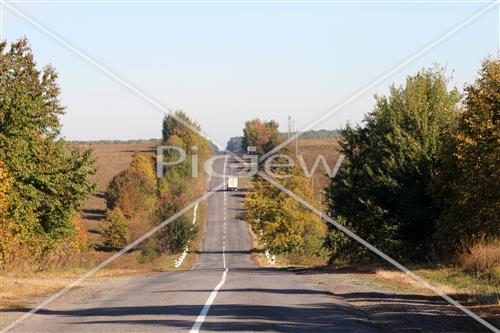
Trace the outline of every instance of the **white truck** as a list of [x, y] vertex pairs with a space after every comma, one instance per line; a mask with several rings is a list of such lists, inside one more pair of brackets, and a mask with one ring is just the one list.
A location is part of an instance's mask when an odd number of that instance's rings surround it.
[[233, 191], [237, 191], [238, 189], [238, 177], [236, 176], [228, 176], [227, 179], [227, 189], [228, 191], [232, 190]]

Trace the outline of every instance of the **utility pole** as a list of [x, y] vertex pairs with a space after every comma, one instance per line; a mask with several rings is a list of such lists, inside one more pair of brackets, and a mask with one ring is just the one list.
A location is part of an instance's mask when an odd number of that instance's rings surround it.
[[290, 115], [288, 117], [288, 128], [287, 139], [289, 139], [292, 135], [292, 119]]
[[[292, 132], [294, 136], [296, 133], [295, 124], [294, 119], [290, 116], [291, 130], [291, 134]], [[295, 148], [295, 154], [297, 157], [298, 151], [298, 144], [297, 137], [295, 136], [292, 144], [294, 144]]]

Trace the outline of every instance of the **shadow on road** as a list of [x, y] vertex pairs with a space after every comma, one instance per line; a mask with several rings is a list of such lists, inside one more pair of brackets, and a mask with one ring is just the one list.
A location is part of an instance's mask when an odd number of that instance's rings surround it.
[[[286, 306], [227, 304], [213, 304], [209, 313], [210, 320], [203, 324], [203, 329], [209, 331], [264, 331], [299, 332], [356, 332], [356, 327], [371, 327], [374, 331], [393, 332], [488, 332], [483, 327], [475, 323], [471, 318], [449, 306], [437, 296], [426, 296], [406, 294], [390, 294], [373, 292], [363, 293], [336, 293], [306, 289], [254, 288], [244, 288], [242, 289], [223, 289], [219, 292], [263, 293], [281, 295], [297, 295], [320, 294], [336, 298], [337, 302], [309, 304], [300, 306]], [[67, 317], [75, 318], [73, 324], [92, 325], [142, 325], [161, 326], [167, 328], [190, 328], [193, 324], [193, 319], [200, 313], [202, 305], [168, 305], [164, 306], [144, 306], [100, 307], [71, 310], [56, 310], [42, 309], [37, 313], [42, 316]], [[160, 293], [176, 293], [183, 294], [193, 292], [208, 293], [212, 290], [202, 289], [172, 290], [156, 291]], [[3, 311], [14, 312], [24, 312], [30, 309], [14, 309]], [[163, 316], [175, 316], [171, 319], [159, 319]], [[144, 318], [144, 316], [156, 316], [159, 318]]]

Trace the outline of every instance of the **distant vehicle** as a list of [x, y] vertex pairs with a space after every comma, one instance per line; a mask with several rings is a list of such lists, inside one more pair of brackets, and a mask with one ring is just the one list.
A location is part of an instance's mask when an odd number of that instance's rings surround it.
[[236, 176], [228, 176], [227, 181], [227, 190], [237, 191], [238, 189], [238, 177]]

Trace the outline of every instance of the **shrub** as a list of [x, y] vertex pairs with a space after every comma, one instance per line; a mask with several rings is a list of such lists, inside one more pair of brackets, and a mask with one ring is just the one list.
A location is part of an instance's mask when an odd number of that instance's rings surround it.
[[[197, 230], [188, 219], [185, 215], [182, 215], [163, 228], [157, 233], [156, 238], [164, 251], [166, 251], [174, 253], [183, 251], [183, 250], [189, 242], [195, 238]], [[159, 224], [165, 221], [179, 210], [179, 206], [171, 200], [162, 200], [158, 206], [155, 215], [156, 223]]]
[[[321, 257], [325, 255], [323, 246], [326, 228], [320, 220], [319, 216], [269, 182], [257, 177], [251, 184], [252, 188], [245, 200], [246, 218], [261, 243], [274, 254], [302, 254]], [[283, 186], [314, 205], [318, 205], [312, 194], [308, 180], [296, 171], [294, 175], [281, 181]], [[274, 170], [275, 174], [280, 171]]]
[[153, 237], [150, 237], [145, 243], [141, 251], [140, 258], [139, 256], [139, 261], [141, 264], [145, 264], [150, 262], [154, 260], [159, 257], [162, 252], [162, 249], [160, 245], [157, 240]]
[[500, 287], [500, 240], [489, 242], [483, 240], [475, 244], [468, 249], [465, 249], [459, 257], [459, 263], [462, 270], [479, 279]]
[[165, 229], [164, 235], [166, 242], [167, 249], [172, 253], [182, 252], [189, 242], [194, 239], [196, 235], [196, 231], [191, 223], [185, 218], [178, 218], [169, 224]]
[[159, 187], [160, 195], [165, 196], [180, 196], [187, 192], [186, 191], [188, 187], [188, 183], [189, 179], [181, 173], [179, 171], [177, 168], [168, 168], [165, 173], [164, 177], [159, 181]]
[[119, 207], [125, 216], [130, 218], [140, 211], [147, 211], [153, 207], [156, 200], [156, 190], [155, 186], [145, 174], [132, 169], [126, 169], [114, 177], [111, 181], [106, 192], [106, 198], [108, 209]]
[[123, 248], [127, 243], [127, 223], [126, 218], [119, 207], [115, 207], [114, 209], [108, 210], [106, 220], [106, 226], [103, 234], [104, 242], [103, 241], [104, 246], [110, 249], [116, 249]]
[[130, 165], [130, 169], [137, 172], [145, 177], [150, 182], [152, 187], [156, 186], [156, 177], [152, 159], [151, 157], [145, 154], [135, 154]]

